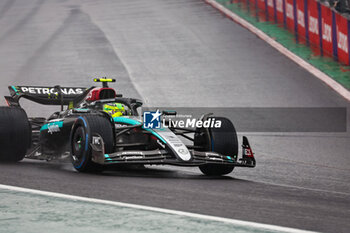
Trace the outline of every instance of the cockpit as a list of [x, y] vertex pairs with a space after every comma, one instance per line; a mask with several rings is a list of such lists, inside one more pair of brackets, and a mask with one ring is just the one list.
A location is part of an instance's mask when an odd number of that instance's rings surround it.
[[109, 102], [101, 105], [102, 110], [107, 113], [112, 117], [115, 118], [113, 117], [127, 116], [131, 115], [131, 112], [128, 106], [122, 103], [114, 102]]

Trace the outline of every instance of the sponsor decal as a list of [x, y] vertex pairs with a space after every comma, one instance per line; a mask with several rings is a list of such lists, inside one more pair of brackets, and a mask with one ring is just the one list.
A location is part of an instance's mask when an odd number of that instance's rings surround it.
[[120, 153], [123, 155], [135, 155], [135, 154], [139, 155], [143, 155], [143, 152], [134, 151], [126, 152], [128, 151]]
[[157, 141], [156, 141], [158, 145], [160, 145], [164, 150], [166, 146], [160, 141], [159, 140], [158, 138]]
[[100, 145], [101, 143], [101, 138], [97, 136], [93, 136], [92, 139], [92, 144], [96, 145]]
[[343, 34], [342, 32], [338, 31], [338, 48], [342, 50], [347, 53], [348, 53], [348, 40], [347, 35]]
[[61, 121], [57, 122], [50, 123], [47, 125], [48, 133], [52, 134], [55, 133], [60, 132], [60, 128], [63, 126], [63, 122]]
[[293, 5], [288, 3], [287, 2], [286, 13], [287, 18], [294, 19], [293, 10]]
[[140, 159], [144, 158], [144, 154], [143, 152], [135, 151], [131, 151], [129, 152], [123, 152], [121, 153], [122, 157], [124, 157], [126, 159]]
[[246, 157], [254, 157], [253, 153], [251, 149], [252, 148], [247, 148], [243, 149], [243, 158]]
[[297, 12], [297, 20], [299, 25], [303, 27], [305, 27], [304, 14], [304, 12], [302, 10], [298, 9]]
[[48, 130], [48, 133], [52, 134], [60, 131], [60, 127], [61, 128], [63, 127], [63, 123], [62, 119], [57, 119], [53, 120], [49, 123], [46, 124], [41, 127], [40, 131], [47, 130]]
[[51, 134], [58, 132], [60, 132], [60, 130], [59, 126], [55, 124], [56, 125], [48, 125], [48, 132]]
[[276, 3], [276, 8], [278, 12], [283, 12], [283, 1], [281, 0], [277, 0]]
[[116, 122], [115, 127], [118, 128], [124, 128], [128, 126], [129, 125], [121, 124], [117, 124]]
[[309, 17], [309, 30], [310, 32], [315, 34], [318, 35], [319, 35], [318, 28], [318, 19], [314, 17], [310, 16]]
[[273, 7], [273, 0], [267, 0], [267, 2], [268, 6]]
[[244, 151], [245, 155], [249, 156], [253, 155], [251, 153], [251, 150], [249, 149], [245, 149], [244, 148], [245, 152]]
[[129, 156], [125, 158], [127, 159], [142, 159], [143, 157], [144, 156], [140, 156], [134, 155], [136, 156]]
[[219, 154], [210, 152], [206, 152], [205, 154], [207, 157], [212, 156], [219, 156]]
[[221, 158], [213, 157], [208, 158], [211, 160], [219, 161], [223, 161], [223, 159]]
[[323, 40], [330, 42], [332, 42], [332, 32], [331, 25], [324, 23], [323, 24], [322, 33], [323, 31], [322, 36]]
[[183, 154], [184, 155], [188, 153], [188, 150], [184, 148], [180, 148], [179, 150], [178, 148], [178, 153]]
[[175, 153], [183, 160], [185, 161], [189, 161], [191, 159], [191, 155], [188, 150], [187, 148], [182, 142], [173, 132], [169, 130], [170, 131], [161, 132], [160, 134], [161, 138], [162, 136], [169, 146], [171, 148], [175, 149]]
[[[58, 95], [57, 89], [56, 88], [42, 87], [28, 87], [22, 86], [18, 88], [21, 93], [30, 94], [35, 94], [40, 95], [38, 94], [47, 95]], [[65, 95], [78, 95], [83, 94], [84, 90], [81, 88], [61, 88], [61, 93]]]

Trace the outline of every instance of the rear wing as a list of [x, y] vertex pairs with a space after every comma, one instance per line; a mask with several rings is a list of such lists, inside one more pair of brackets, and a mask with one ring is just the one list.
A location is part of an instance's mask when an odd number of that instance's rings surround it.
[[19, 99], [24, 98], [40, 104], [47, 105], [71, 105], [75, 106], [75, 105], [83, 100], [94, 87], [89, 88], [79, 87], [64, 87], [56, 86], [52, 87], [34, 86], [9, 86], [10, 96], [4, 96], [9, 106], [19, 106]]

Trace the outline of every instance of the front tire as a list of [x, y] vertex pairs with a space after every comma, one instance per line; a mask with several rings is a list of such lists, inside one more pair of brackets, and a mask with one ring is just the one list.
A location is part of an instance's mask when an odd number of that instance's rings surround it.
[[18, 107], [0, 107], [0, 161], [11, 162], [17, 162], [23, 159], [27, 151], [31, 144], [31, 127], [27, 115], [23, 109]]
[[91, 144], [93, 135], [97, 135], [101, 136], [104, 142], [105, 148], [105, 153], [111, 153], [113, 150], [114, 143], [113, 131], [111, 123], [106, 117], [100, 115], [88, 114], [78, 118], [75, 123], [72, 130], [70, 142], [71, 144], [71, 151], [72, 163], [75, 169], [80, 172], [97, 172], [102, 171], [103, 168], [102, 165], [94, 163], [92, 160], [92, 151]]
[[[202, 142], [205, 141], [209, 144], [208, 150], [219, 153], [223, 155], [232, 157], [232, 158], [236, 159], [238, 155], [238, 140], [236, 131], [233, 124], [229, 119], [222, 117], [210, 117], [221, 121], [221, 128], [210, 128], [209, 133], [210, 137], [206, 136], [204, 140], [200, 138], [196, 139]], [[199, 166], [199, 168], [203, 174], [210, 176], [219, 176], [228, 174], [232, 172], [235, 167], [231, 165], [211, 164], [204, 164]]]

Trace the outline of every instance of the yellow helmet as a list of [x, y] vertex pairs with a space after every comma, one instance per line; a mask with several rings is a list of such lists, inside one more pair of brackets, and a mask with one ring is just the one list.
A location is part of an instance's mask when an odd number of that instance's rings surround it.
[[103, 105], [103, 110], [113, 117], [119, 117], [125, 115], [126, 115], [126, 111], [124, 105], [120, 103], [110, 103]]

